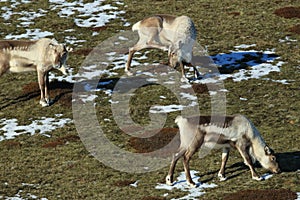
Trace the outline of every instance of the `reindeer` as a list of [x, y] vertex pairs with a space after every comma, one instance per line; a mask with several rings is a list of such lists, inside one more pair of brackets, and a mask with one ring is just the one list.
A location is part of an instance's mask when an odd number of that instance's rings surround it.
[[0, 77], [7, 71], [14, 72], [22, 72], [37, 71], [39, 85], [41, 93], [40, 103], [43, 107], [50, 105], [50, 101], [48, 89], [49, 85], [49, 81], [48, 74], [51, 69], [56, 69], [60, 70], [63, 74], [67, 75], [67, 71], [66, 64], [68, 53], [72, 51], [72, 48], [67, 47], [63, 44], [59, 44], [55, 39], [44, 38], [37, 40], [33, 41], [27, 40], [0, 40]]
[[264, 179], [258, 175], [254, 168], [254, 164], [255, 160], [259, 161], [262, 166], [274, 173], [279, 173], [280, 169], [273, 151], [266, 144], [259, 132], [252, 123], [252, 122], [242, 115], [235, 115], [231, 116], [198, 116], [185, 118], [179, 115], [175, 120], [180, 130], [180, 146], [178, 150], [175, 154], [172, 160], [169, 172], [166, 178], [166, 182], [169, 186], [173, 184], [173, 176], [175, 167], [177, 162], [180, 157], [183, 157], [184, 168], [188, 185], [192, 187], [196, 186], [190, 175], [189, 162], [192, 156], [199, 148], [204, 147], [212, 149], [219, 148], [223, 148], [222, 159], [222, 163], [218, 175], [221, 181], [226, 180], [225, 173], [225, 166], [228, 159], [230, 149], [235, 148], [239, 151], [246, 165], [250, 168], [252, 179], [260, 181], [260, 180]]
[[138, 22], [132, 26], [132, 31], [138, 31], [139, 41], [133, 47], [129, 49], [129, 53], [127, 62], [125, 66], [125, 71], [128, 75], [132, 75], [130, 69], [132, 58], [135, 52], [148, 48], [153, 48], [160, 49], [164, 51], [168, 51], [168, 55], [169, 65], [174, 68], [180, 66], [182, 75], [181, 82], [188, 82], [188, 78], [187, 80], [184, 69], [184, 65], [193, 67], [195, 79], [199, 77], [199, 73], [196, 68], [192, 63], [192, 59], [193, 55], [192, 51], [196, 38], [197, 33], [193, 21], [189, 17], [185, 16], [180, 16], [178, 17], [170, 15], [161, 14], [159, 15], [155, 15], [151, 17], [146, 18]]

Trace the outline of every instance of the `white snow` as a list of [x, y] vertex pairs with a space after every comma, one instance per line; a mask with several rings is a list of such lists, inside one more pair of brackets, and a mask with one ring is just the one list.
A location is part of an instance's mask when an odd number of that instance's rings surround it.
[[[234, 73], [230, 74], [226, 74], [214, 73], [216, 74], [207, 73], [203, 75], [203, 79], [194, 82], [205, 84], [210, 83], [214, 83], [222, 81], [228, 78], [232, 78], [234, 82], [235, 81], [240, 81], [252, 79], [259, 79], [266, 75], [267, 75], [271, 72], [280, 72], [280, 67], [285, 63], [282, 61], [280, 61], [280, 57], [276, 56], [276, 52], [273, 50], [260, 51], [254, 50], [240, 50], [236, 51], [231, 51], [231, 53], [226, 54], [222, 53], [211, 57], [216, 65], [224, 68], [228, 67], [236, 69]], [[246, 46], [242, 45], [240, 46], [236, 46], [236, 48], [247, 48], [255, 45], [250, 45]], [[242, 63], [248, 66], [248, 69], [239, 69]], [[286, 82], [283, 80], [273, 80], [280, 82]], [[246, 58], [246, 62], [243, 60]]]
[[138, 184], [139, 180], [134, 183], [129, 185], [136, 188], [137, 186], [138, 188]]
[[28, 134], [33, 135], [37, 133], [41, 134], [48, 137], [47, 133], [64, 126], [67, 124], [72, 122], [72, 119], [66, 118], [61, 118], [61, 115], [54, 115], [56, 116], [52, 118], [40, 117], [42, 118], [36, 120], [32, 120], [31, 124], [23, 125], [19, 125], [17, 119], [0, 119], [0, 133], [3, 132], [3, 135], [0, 135], [0, 141], [6, 140], [8, 139], [12, 139], [19, 135], [24, 134]]
[[173, 105], [159, 106], [160, 105], [152, 106], [150, 109], [150, 113], [168, 113], [178, 111], [184, 110], [183, 109], [186, 107], [182, 105], [178, 105], [172, 104]]
[[33, 40], [34, 40], [45, 37], [51, 36], [55, 35], [54, 34], [48, 31], [43, 31], [40, 29], [26, 29], [26, 33], [19, 34], [15, 35], [16, 34], [10, 34], [6, 35], [4, 39], [12, 39], [16, 40], [20, 39], [29, 38]]
[[300, 200], [300, 192], [297, 192], [297, 199], [294, 200]]
[[[104, 3], [104, 0], [88, 2], [88, 3], [82, 0], [79, 0], [71, 2], [64, 0], [50, 0], [50, 9], [56, 11], [60, 17], [66, 18], [67, 17], [73, 18], [76, 26], [81, 27], [100, 27], [104, 26], [112, 20], [118, 18], [124, 21], [124, 25], [128, 26], [129, 24], [121, 15], [126, 13], [118, 7], [124, 4], [121, 2], [113, 2], [118, 6], [113, 6], [109, 4]], [[40, 30], [42, 29], [34, 28], [33, 29], [35, 21], [39, 18], [47, 15], [48, 11], [41, 9], [34, 10], [29, 8], [28, 10], [17, 11], [18, 6], [22, 4], [27, 4], [33, 2], [32, 0], [24, 0], [18, 1], [14, 0], [10, 1], [6, 0], [2, 0], [1, 2], [10, 2], [10, 6], [5, 6], [1, 7], [1, 13], [0, 17], [4, 19], [6, 25], [10, 25], [9, 21], [13, 15], [19, 16], [16, 27], [24, 27], [26, 28], [25, 32], [17, 32], [4, 36], [4, 39], [32, 39], [30, 40], [38, 39], [43, 37], [47, 37], [54, 36], [54, 34], [46, 29]], [[64, 32], [70, 32], [69, 36], [65, 37], [65, 42], [68, 44], [80, 46], [80, 43], [86, 42], [85, 40], [79, 39], [71, 33], [72, 32], [67, 30]], [[95, 32], [91, 35], [95, 36], [100, 33]]]
[[[33, 194], [29, 193], [24, 193], [24, 191], [22, 190], [18, 190], [18, 191], [15, 195], [10, 197], [6, 196], [0, 196], [0, 199], [9, 200], [22, 200], [35, 199], [44, 200], [48, 200], [47, 198], [43, 197], [41, 197], [41, 198]], [[37, 188], [41, 186], [37, 184], [34, 184], [22, 183], [22, 186], [26, 186], [34, 188]], [[7, 186], [10, 184], [7, 183], [3, 183]]]
[[251, 47], [255, 47], [257, 45], [255, 44], [246, 45], [248, 44], [242, 44], [240, 45], [234, 46], [235, 49], [246, 49]]
[[74, 19], [75, 24], [80, 27], [101, 27], [103, 26], [111, 20], [117, 18], [119, 15], [124, 13], [124, 11], [119, 11], [118, 8], [109, 4], [105, 4], [104, 5], [103, 0], [91, 2], [89, 3], [84, 3], [83, 0], [76, 1], [70, 2], [62, 0], [56, 1], [58, 0], [50, 0], [50, 3], [52, 3], [52, 10], [60, 10], [57, 14], [61, 17], [73, 17]]
[[196, 175], [199, 172], [192, 170], [191, 171], [191, 176], [193, 180], [197, 185], [198, 187], [194, 188], [190, 188], [187, 184], [186, 181], [185, 173], [183, 172], [182, 171], [180, 175], [177, 179], [177, 180], [172, 187], [166, 184], [159, 184], [154, 188], [161, 190], [166, 190], [170, 191], [169, 193], [164, 194], [164, 196], [168, 196], [171, 192], [174, 189], [178, 189], [185, 192], [188, 192], [189, 194], [178, 199], [184, 199], [195, 200], [199, 199], [199, 197], [205, 194], [205, 191], [204, 190], [208, 188], [213, 188], [217, 187], [217, 185], [213, 183], [210, 184], [206, 183], [199, 183], [198, 180], [200, 177]]
[[295, 39], [293, 39], [289, 36], [287, 36], [283, 39], [279, 39], [280, 44], [281, 43], [285, 43], [289, 44], [293, 42], [297, 42], [297, 40]]
[[271, 179], [269, 178], [273, 177], [273, 174], [265, 173], [267, 174], [263, 174], [262, 177], [264, 180]]

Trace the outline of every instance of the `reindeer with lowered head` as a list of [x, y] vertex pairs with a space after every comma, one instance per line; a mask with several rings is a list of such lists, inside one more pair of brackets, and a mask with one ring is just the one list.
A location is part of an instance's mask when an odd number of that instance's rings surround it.
[[153, 48], [160, 49], [164, 51], [168, 51], [168, 55], [169, 65], [174, 68], [180, 66], [182, 75], [181, 82], [188, 82], [185, 73], [184, 66], [190, 66], [194, 68], [194, 72], [195, 78], [199, 78], [199, 74], [195, 66], [193, 66], [192, 61], [193, 54], [192, 52], [193, 48], [196, 38], [197, 32], [195, 26], [193, 22], [189, 17], [185, 16], [175, 16], [163, 14], [151, 16], [140, 21], [133, 25], [132, 30], [138, 32], [139, 38], [138, 42], [133, 47], [129, 49], [129, 53], [127, 62], [125, 66], [125, 71], [129, 75], [133, 75], [130, 71], [131, 62], [133, 57], [134, 53], [140, 50], [148, 48]]
[[232, 148], [237, 149], [243, 158], [245, 164], [250, 168], [252, 179], [257, 180], [262, 180], [263, 178], [259, 176], [255, 170], [254, 165], [256, 159], [262, 166], [274, 173], [279, 173], [280, 169], [273, 151], [268, 147], [259, 132], [249, 119], [242, 115], [235, 115], [231, 116], [198, 116], [185, 118], [179, 115], [175, 120], [180, 130], [180, 146], [178, 150], [174, 155], [166, 180], [166, 184], [173, 185], [173, 175], [176, 164], [179, 158], [183, 157], [184, 168], [188, 185], [195, 188], [196, 184], [192, 180], [189, 167], [189, 162], [192, 156], [199, 148], [204, 147], [212, 149], [219, 148], [223, 148], [222, 159], [222, 163], [218, 175], [221, 181], [226, 180], [225, 173], [225, 166], [228, 159], [229, 151]]

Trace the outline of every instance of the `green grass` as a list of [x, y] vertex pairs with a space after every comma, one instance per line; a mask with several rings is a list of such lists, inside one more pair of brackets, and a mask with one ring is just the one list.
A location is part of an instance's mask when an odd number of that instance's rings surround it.
[[[299, 119], [300, 101], [299, 70], [300, 52], [299, 45], [300, 35], [289, 32], [289, 28], [299, 24], [299, 18], [286, 19], [275, 15], [274, 11], [279, 8], [289, 6], [300, 6], [299, 2], [290, 0], [265, 1], [233, 1], [229, 0], [207, 1], [172, 1], [136, 1], [125, 1], [123, 17], [132, 24], [145, 17], [157, 13], [166, 13], [190, 16], [194, 21], [199, 34], [197, 40], [202, 46], [207, 48], [210, 55], [229, 52], [235, 45], [246, 44], [256, 44], [255, 50], [275, 49], [276, 54], [285, 62], [279, 73], [272, 73], [265, 77], [277, 80], [284, 79], [293, 80], [290, 84], [286, 85], [269, 81], [252, 79], [247, 81], [235, 82], [228, 80], [224, 81], [225, 88], [229, 91], [226, 95], [226, 110], [228, 114], [239, 113], [247, 115], [258, 128], [266, 141], [277, 152], [281, 153], [281, 161], [286, 170], [299, 165], [299, 158], [293, 161], [293, 156], [299, 155], [299, 143], [300, 123]], [[77, 135], [75, 124], [69, 124], [50, 133], [50, 138], [37, 134], [33, 136], [22, 135], [13, 140], [0, 142], [0, 196], [14, 196], [22, 189], [21, 195], [24, 199], [27, 193], [51, 199], [152, 199], [163, 199], [164, 193], [170, 193], [165, 199], [178, 198], [187, 194], [177, 190], [167, 191], [154, 189], [157, 183], [163, 183], [169, 167], [143, 174], [130, 174], [118, 171], [104, 165], [91, 155], [80, 140], [67, 140], [61, 138], [67, 135]], [[216, 174], [220, 164], [220, 152], [215, 152], [201, 160], [196, 154], [191, 162], [191, 169], [199, 170], [202, 182], [216, 183], [218, 187], [206, 190], [206, 194], [200, 199], [222, 199], [225, 194], [247, 189], [289, 189], [295, 192], [300, 192], [300, 176], [297, 170], [286, 171], [262, 182], [253, 181], [247, 168], [240, 168], [242, 159], [237, 152], [232, 152], [228, 164], [228, 175], [234, 177], [225, 182], [218, 182]], [[36, 73], [26, 74], [6, 74], [0, 78], [0, 118], [17, 118], [19, 123], [25, 125], [44, 116], [51, 117], [59, 112], [66, 118], [72, 118], [71, 89], [50, 91], [52, 98], [61, 93], [65, 92], [55, 104], [47, 108], [41, 108], [38, 103], [39, 99], [39, 90], [34, 88], [31, 98], [24, 98], [24, 86], [36, 81]], [[130, 30], [130, 27], [125, 27], [119, 18], [110, 22], [106, 29], [99, 30], [99, 35], [92, 37], [93, 29], [76, 27], [72, 18], [59, 18], [54, 11], [50, 11], [46, 16], [36, 19], [35, 24], [29, 27], [54, 32], [54, 36], [60, 41], [69, 34], [63, 30], [72, 28], [77, 39], [87, 40], [79, 47], [75, 46], [68, 63], [76, 72], [85, 59], [84, 51], [88, 50], [122, 30]], [[156, 85], [139, 88], [130, 101], [130, 114], [135, 122], [144, 125], [150, 122], [148, 111], [150, 106], [159, 103], [160, 94], [168, 97], [164, 103], [178, 103], [173, 94], [164, 87]], [[130, 137], [119, 129], [112, 117], [111, 105], [103, 92], [97, 92], [96, 107], [97, 116], [106, 135], [114, 144], [129, 151], [135, 151], [130, 145]], [[23, 28], [16, 28], [17, 16], [13, 16], [9, 25], [1, 28], [0, 34], [1, 38], [10, 33], [24, 33]], [[201, 113], [210, 113], [210, 96], [206, 93], [197, 93]], [[36, 11], [39, 7], [48, 10], [49, 4], [44, 0], [43, 3], [30, 3], [17, 7], [18, 11], [31, 8]], [[175, 127], [174, 120], [179, 112], [168, 114], [165, 127]], [[297, 40], [293, 43], [278, 43], [287, 36]], [[176, 170], [176, 176], [184, 169], [180, 162]], [[150, 60], [166, 60], [159, 54], [160, 58], [151, 55]], [[139, 180], [137, 188], [128, 185]], [[267, 171], [258, 167], [259, 174]], [[110, 118], [111, 122], [102, 122], [106, 118]], [[240, 97], [247, 98], [247, 101], [241, 101]], [[21, 183], [33, 184], [27, 186]], [[4, 23], [2, 18], [0, 23]]]

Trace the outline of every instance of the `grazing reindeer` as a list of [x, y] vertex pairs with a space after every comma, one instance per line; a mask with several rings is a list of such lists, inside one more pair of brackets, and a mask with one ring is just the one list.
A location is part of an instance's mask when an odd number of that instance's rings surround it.
[[53, 68], [58, 69], [64, 74], [67, 75], [67, 71], [66, 64], [68, 53], [72, 51], [72, 49], [60, 44], [54, 39], [44, 38], [37, 40], [33, 41], [25, 40], [0, 40], [0, 76], [2, 76], [5, 72], [9, 71], [14, 72], [22, 72], [37, 71], [38, 76], [38, 80], [41, 93], [40, 105], [45, 106], [49, 106], [50, 102], [49, 94], [48, 90], [49, 84], [48, 72]]
[[188, 184], [193, 187], [196, 186], [190, 175], [189, 162], [192, 156], [197, 150], [203, 146], [207, 147], [211, 149], [216, 148], [223, 148], [222, 161], [221, 167], [218, 175], [221, 180], [226, 180], [225, 175], [225, 166], [227, 161], [230, 148], [232, 147], [237, 148], [244, 160], [245, 164], [249, 166], [251, 173], [253, 179], [258, 180], [264, 179], [258, 175], [253, 166], [253, 159], [257, 159], [263, 167], [275, 173], [279, 173], [280, 171], [279, 167], [273, 152], [266, 144], [259, 132], [251, 122], [245, 116], [239, 115], [235, 115], [233, 116], [200, 116], [185, 118], [178, 116], [175, 121], [179, 127], [180, 133], [180, 139], [181, 141], [180, 146], [171, 163], [170, 169], [166, 179], [167, 184], [172, 185], [175, 166], [179, 158], [183, 156], [184, 160], [183, 159], [184, 168]]
[[185, 75], [184, 66], [185, 65], [194, 67], [194, 72], [195, 78], [199, 77], [199, 74], [195, 66], [192, 65], [192, 58], [193, 56], [192, 51], [196, 38], [197, 33], [193, 22], [190, 18], [186, 16], [181, 16], [177, 17], [175, 16], [167, 15], [161, 14], [163, 15], [155, 15], [151, 17], [146, 18], [140, 21], [133, 25], [132, 30], [134, 31], [138, 31], [139, 37], [139, 41], [133, 47], [129, 49], [129, 54], [127, 62], [125, 67], [125, 71], [128, 75], [132, 75], [130, 69], [132, 58], [135, 52], [147, 48], [155, 48], [163, 50], [168, 51], [169, 65], [174, 68], [180, 65], [182, 75], [181, 82], [187, 82], [188, 80]]

